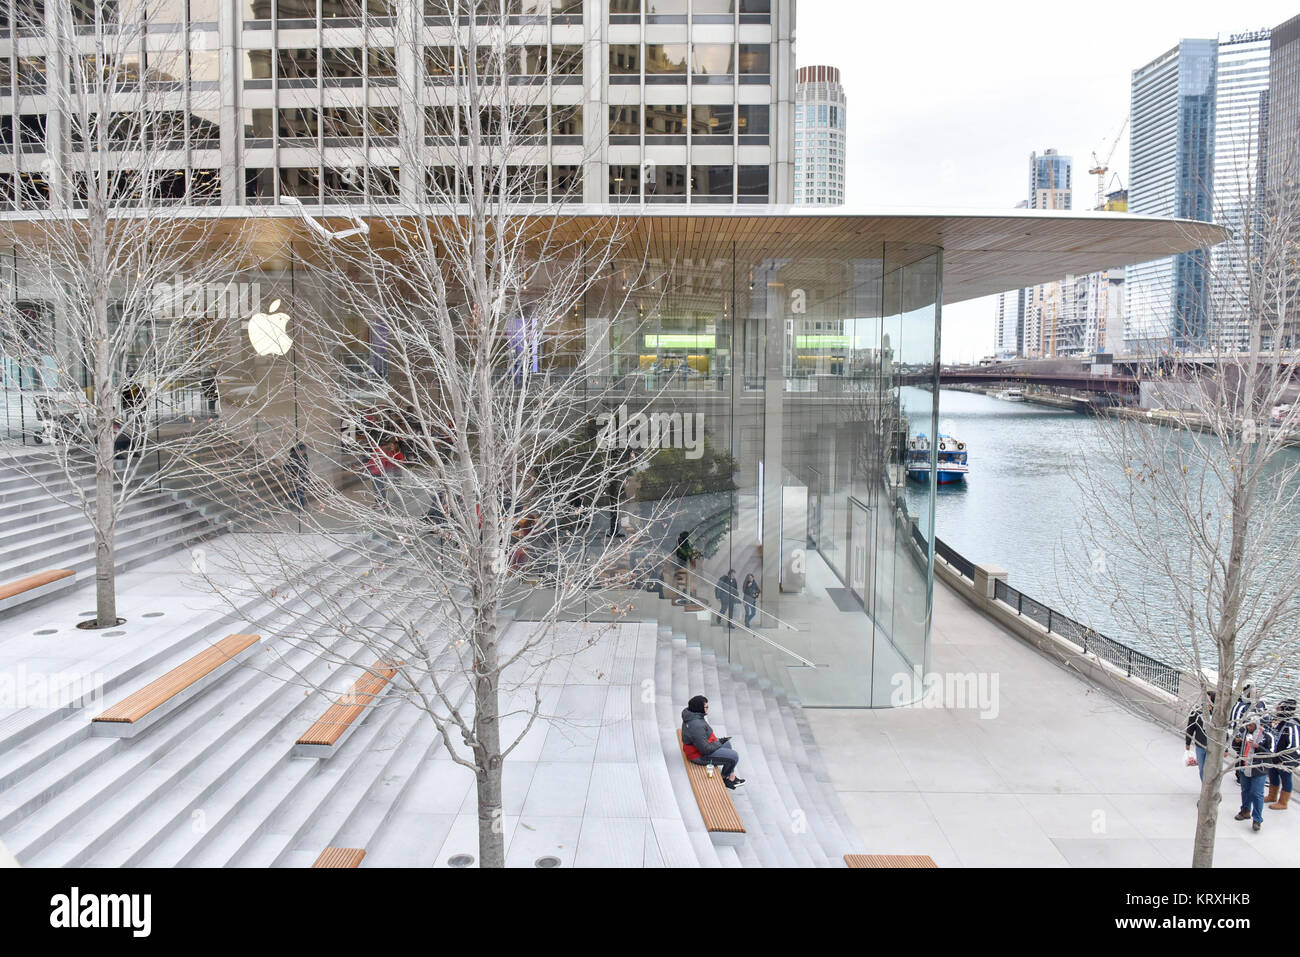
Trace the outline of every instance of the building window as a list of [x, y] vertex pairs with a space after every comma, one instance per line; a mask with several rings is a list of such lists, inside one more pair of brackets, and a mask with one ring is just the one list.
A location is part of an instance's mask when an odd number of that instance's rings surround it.
[[687, 108], [685, 104], [673, 104], [669, 105], [646, 105], [645, 110], [645, 130], [647, 143], [665, 144], [670, 143], [685, 144], [686, 128], [686, 112]]
[[634, 104], [609, 106], [609, 132], [611, 145], [639, 145], [641, 129], [641, 106]]
[[737, 125], [741, 144], [764, 144], [768, 142], [769, 132], [770, 107], [766, 104], [742, 104], [737, 107], [738, 115]]
[[319, 167], [280, 167], [279, 172], [280, 196], [292, 196], [318, 203], [321, 183]]
[[684, 82], [687, 68], [688, 45], [684, 43], [672, 44], [647, 44], [645, 58], [647, 83], [669, 83]]
[[769, 191], [769, 166], [739, 166], [737, 172], [737, 189], [739, 203], [764, 203], [768, 201]]
[[326, 47], [321, 52], [321, 66], [324, 85], [334, 87], [360, 86], [362, 82], [363, 68], [361, 47]]
[[609, 195], [611, 199], [617, 199], [639, 198], [640, 194], [641, 169], [639, 165], [610, 165], [609, 170]]
[[691, 107], [691, 132], [695, 142], [702, 145], [711, 143], [730, 144], [735, 127], [734, 114], [735, 108], [730, 104], [698, 104]]
[[661, 165], [647, 164], [645, 172], [645, 194], [647, 202], [685, 202], [687, 195], [687, 168], [682, 165]]
[[692, 202], [732, 203], [735, 178], [734, 167], [729, 165], [704, 166], [700, 165], [691, 167], [691, 192]]
[[581, 201], [583, 190], [582, 167], [577, 165], [557, 165], [552, 167], [552, 196], [555, 201]]
[[245, 203], [250, 204], [273, 204], [275, 200], [275, 170], [268, 168], [250, 168], [245, 171]]
[[636, 44], [611, 44], [609, 50], [609, 70], [611, 83], [639, 83], [641, 68], [641, 47]]
[[692, 45], [692, 72], [696, 83], [714, 83], [731, 84], [734, 71], [734, 49], [732, 44], [717, 44], [697, 43]]
[[769, 44], [740, 44], [738, 62], [741, 83], [770, 83], [771, 48]]
[[277, 51], [276, 58], [278, 75], [281, 87], [298, 88], [315, 87], [319, 68], [317, 51], [315, 47], [300, 49], [282, 49]]
[[609, 23], [640, 23], [641, 0], [610, 0], [609, 7]]
[[688, 6], [688, 0], [646, 0], [646, 17], [648, 23], [685, 23]]

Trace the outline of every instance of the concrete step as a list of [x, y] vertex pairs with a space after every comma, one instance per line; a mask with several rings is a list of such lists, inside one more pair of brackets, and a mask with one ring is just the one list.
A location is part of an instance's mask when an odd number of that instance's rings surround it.
[[[119, 526], [114, 547], [114, 564], [119, 572], [138, 565], [142, 556], [157, 556], [160, 550], [149, 547], [169, 542], [172, 549], [215, 530], [206, 518], [185, 510], [174, 515], [149, 516], [125, 526]], [[64, 544], [33, 543], [19, 559], [0, 565], [0, 581], [10, 581], [51, 568], [71, 568], [79, 572], [87, 571], [94, 567], [94, 540], [88, 536], [83, 541]]]
[[678, 808], [678, 813], [700, 867], [721, 867], [716, 849], [706, 830], [681, 760], [676, 733], [680, 726], [680, 709], [688, 699], [680, 696], [688, 690], [683, 686], [674, 686], [672, 661], [673, 644], [670, 636], [658, 637], [655, 643], [655, 706], [658, 729], [660, 752]]
[[[5, 833], [42, 806], [58, 798], [109, 757], [125, 749], [126, 739], [90, 737], [89, 721], [105, 704], [87, 701], [80, 707], [66, 710], [58, 724], [36, 721], [5, 739], [3, 780], [12, 784], [0, 792], [0, 834]], [[119, 659], [105, 666], [104, 701], [111, 702], [187, 661], [212, 638], [230, 628], [230, 621], [217, 619], [200, 630], [177, 637], [167, 634], [145, 647], [128, 650]], [[220, 679], [217, 684], [166, 721], [168, 726], [186, 725], [209, 710], [236, 676], [247, 673], [241, 668]], [[142, 741], [169, 737], [159, 728], [143, 736]], [[259, 632], [271, 619], [273, 612], [264, 615], [251, 628]]]
[[[298, 649], [273, 658], [272, 663], [240, 668], [224, 677], [191, 704], [167, 718], [167, 733], [160, 734], [161, 726], [127, 743], [117, 764], [132, 777], [130, 793], [116, 793], [124, 789], [104, 780], [119, 768], [105, 766], [94, 778], [100, 789], [90, 800], [77, 803], [77, 794], [53, 802], [6, 836], [6, 844], [38, 866], [80, 866], [124, 834], [132, 822], [148, 811], [144, 829], [155, 833], [183, 818], [189, 827], [189, 814], [217, 789], [239, 781], [255, 788], [265, 776], [264, 767], [287, 759], [292, 739], [313, 719], [308, 717], [311, 699], [301, 700], [297, 694], [300, 685], [328, 681], [333, 668], [312, 649]], [[344, 656], [365, 657], [355, 642], [318, 631], [312, 637], [324, 647]], [[132, 833], [127, 853], [148, 842], [137, 831]], [[56, 829], [59, 842], [47, 853], [35, 853], [53, 842]], [[76, 822], [63, 815], [69, 805], [75, 806]], [[215, 833], [211, 820], [198, 835]], [[204, 706], [197, 715], [189, 714], [200, 700]], [[142, 788], [150, 800], [137, 799]], [[38, 837], [41, 827], [50, 829]]]

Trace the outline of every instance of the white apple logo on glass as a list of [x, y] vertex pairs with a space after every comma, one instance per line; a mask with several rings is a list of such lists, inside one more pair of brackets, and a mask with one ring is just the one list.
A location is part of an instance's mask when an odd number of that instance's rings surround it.
[[290, 317], [287, 313], [277, 311], [282, 301], [278, 299], [271, 303], [268, 311], [255, 313], [248, 321], [248, 334], [251, 345], [258, 355], [267, 356], [281, 356], [286, 354], [293, 344], [286, 327]]

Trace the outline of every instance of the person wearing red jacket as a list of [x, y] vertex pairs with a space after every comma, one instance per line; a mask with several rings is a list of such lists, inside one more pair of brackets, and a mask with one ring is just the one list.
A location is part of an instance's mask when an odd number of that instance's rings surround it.
[[390, 476], [400, 468], [405, 459], [396, 442], [391, 439], [380, 444], [366, 461], [366, 468], [371, 476], [377, 502], [385, 502], [388, 488], [392, 480]]
[[737, 751], [729, 746], [730, 737], [718, 739], [705, 719], [708, 709], [708, 699], [701, 695], [691, 698], [682, 714], [682, 736], [683, 750], [687, 760], [699, 765], [720, 765], [725, 786], [729, 789], [734, 790], [745, 783], [744, 779], [736, 777], [734, 770], [740, 759]]

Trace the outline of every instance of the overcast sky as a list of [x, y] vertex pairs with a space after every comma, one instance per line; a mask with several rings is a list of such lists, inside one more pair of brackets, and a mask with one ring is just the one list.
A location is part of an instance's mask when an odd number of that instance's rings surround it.
[[[1088, 175], [1094, 150], [1104, 159], [1128, 113], [1131, 71], [1158, 57], [1183, 38], [1224, 36], [1273, 27], [1300, 13], [1300, 0], [1097, 2], [1092, 13], [1077, 5], [1021, 0], [879, 3], [860, 0], [797, 0], [796, 56], [798, 65], [828, 64], [839, 67], [848, 98], [847, 208], [860, 209], [899, 206], [990, 209], [1012, 207], [1027, 196], [1028, 154], [1052, 148], [1073, 157], [1074, 207], [1092, 208], [1097, 179]], [[994, 299], [984, 299], [945, 308], [942, 339], [944, 361], [969, 361], [992, 353]], [[1126, 134], [1115, 149], [1108, 190], [1127, 184], [1128, 142]]]

